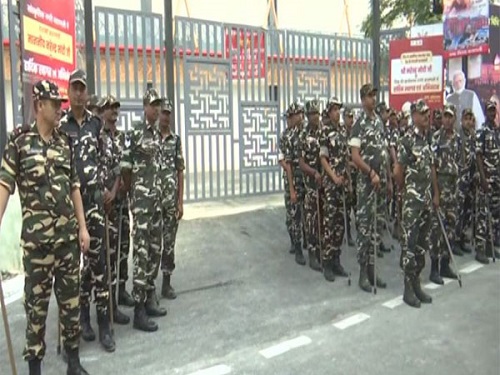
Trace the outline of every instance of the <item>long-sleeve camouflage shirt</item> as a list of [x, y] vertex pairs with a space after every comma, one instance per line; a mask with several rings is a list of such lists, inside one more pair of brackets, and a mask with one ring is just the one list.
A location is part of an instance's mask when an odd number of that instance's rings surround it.
[[458, 178], [459, 171], [458, 164], [460, 156], [460, 150], [457, 133], [453, 130], [453, 134], [448, 135], [446, 129], [442, 128], [433, 134], [432, 144], [432, 148], [434, 155], [436, 170], [438, 178], [446, 177], [447, 178]]
[[432, 186], [432, 167], [434, 163], [434, 156], [426, 134], [421, 134], [417, 128], [413, 133], [404, 135], [399, 141], [398, 161], [405, 169], [405, 181], [403, 195], [403, 202], [417, 201], [430, 203], [430, 197]]
[[160, 209], [161, 199], [161, 185], [160, 176], [161, 154], [161, 135], [155, 126], [143, 122], [134, 124], [133, 128], [127, 133], [120, 167], [122, 171], [129, 171], [132, 173], [131, 180], [131, 205], [132, 209], [139, 208], [146, 212], [152, 212]]
[[120, 163], [122, 155], [122, 146], [120, 143], [120, 137], [123, 138], [123, 133], [117, 128], [113, 133], [109, 127], [104, 126], [101, 132], [100, 140], [102, 160], [102, 179], [104, 182], [104, 186], [109, 192], [112, 189], [116, 180], [120, 175]]
[[291, 130], [287, 139], [287, 144], [286, 148], [285, 161], [290, 164], [292, 170], [294, 185], [294, 187], [297, 192], [302, 192], [304, 188], [304, 183], [303, 174], [300, 168], [299, 163], [299, 143], [300, 129], [296, 128]]
[[177, 202], [178, 194], [178, 187], [179, 183], [178, 178], [178, 171], [185, 171], [185, 161], [182, 152], [181, 138], [178, 135], [171, 133], [162, 139], [161, 142], [162, 153], [161, 151], [161, 169], [160, 173], [162, 194], [162, 202], [163, 206], [171, 206]]
[[463, 127], [462, 127], [460, 135], [458, 139], [459, 143], [459, 150], [460, 154], [459, 159], [459, 173], [460, 177], [469, 179], [473, 178], [476, 171], [475, 143], [476, 141], [475, 134], [474, 130], [469, 130]]
[[[347, 166], [350, 156], [349, 149], [347, 143], [347, 132], [339, 126], [337, 128], [333, 125], [327, 125], [322, 128], [320, 140], [320, 156], [328, 159], [329, 166], [336, 175], [347, 178]], [[323, 173], [323, 183], [327, 186], [333, 187], [334, 183], [326, 173]]]
[[488, 179], [493, 179], [500, 182], [500, 129], [496, 127], [494, 123], [486, 122], [478, 133], [476, 140], [476, 154], [482, 157], [485, 176]]
[[100, 141], [100, 134], [102, 127], [101, 119], [92, 115], [89, 111], [85, 110], [84, 120], [80, 126], [74, 117], [73, 113], [71, 109], [60, 119], [60, 127], [70, 138], [76, 163], [76, 169], [80, 180], [82, 192], [86, 191], [86, 188], [101, 190], [103, 185], [101, 167], [100, 163], [102, 159]]
[[[279, 151], [278, 160], [281, 161], [285, 161], [285, 156], [287, 153], [287, 147], [289, 143], [288, 139], [290, 134], [291, 129], [287, 128], [281, 132], [279, 139], [279, 145], [278, 143]], [[283, 168], [282, 174], [283, 180], [284, 178], [285, 187], [289, 186], [288, 185], [288, 179], [286, 173], [286, 172]]]
[[80, 184], [76, 169], [72, 150], [67, 135], [57, 129], [53, 131], [52, 140], [45, 142], [40, 135], [37, 126], [33, 124], [15, 130], [11, 135], [5, 148], [0, 173], [0, 183], [13, 195], [17, 183], [21, 202], [23, 222], [21, 236], [24, 247], [35, 248], [41, 244], [55, 244], [75, 240], [77, 224], [74, 207], [71, 197], [72, 190], [80, 188]]
[[[311, 125], [307, 125], [305, 129], [300, 133], [298, 145], [298, 152], [299, 158], [303, 158], [304, 162], [313, 169], [321, 173], [321, 165], [319, 151], [320, 153], [320, 147], [321, 123], [317, 128], [313, 128]], [[315, 179], [304, 173], [304, 183], [307, 188], [312, 189], [318, 189]]]

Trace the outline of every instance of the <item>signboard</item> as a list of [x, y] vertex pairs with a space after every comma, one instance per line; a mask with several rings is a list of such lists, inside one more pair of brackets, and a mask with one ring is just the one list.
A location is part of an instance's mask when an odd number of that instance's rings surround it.
[[438, 36], [443, 35], [443, 25], [442, 23], [438, 23], [436, 24], [424, 25], [420, 25], [412, 26], [410, 30], [410, 38], [420, 38], [434, 36]]
[[443, 21], [443, 26], [445, 57], [449, 58], [488, 53], [489, 49], [489, 0], [444, 0]]
[[[67, 91], [69, 76], [76, 66], [75, 33], [75, 5], [74, 0], [57, 1], [49, 0], [22, 0], [21, 5], [21, 20], [23, 91], [25, 99], [31, 98], [32, 86], [36, 81], [43, 79], [51, 80], [57, 84], [63, 96], [67, 96]], [[24, 102], [24, 121], [32, 121], [31, 106], [30, 102]]]
[[389, 99], [390, 105], [400, 111], [403, 104], [408, 101], [413, 102], [419, 99], [424, 99], [430, 108], [434, 109], [442, 107], [443, 101], [444, 84], [443, 79], [443, 36], [434, 36], [424, 38], [395, 40], [390, 42], [389, 54], [390, 58], [389, 86]]
[[226, 58], [231, 58], [232, 70], [232, 78], [237, 79], [262, 78], [265, 76], [266, 59], [265, 34], [263, 31], [252, 31], [233, 28], [225, 30], [225, 44]]

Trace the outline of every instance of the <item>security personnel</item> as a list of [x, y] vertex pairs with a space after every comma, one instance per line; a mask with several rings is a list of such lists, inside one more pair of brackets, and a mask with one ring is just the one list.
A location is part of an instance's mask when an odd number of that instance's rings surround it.
[[161, 134], [157, 125], [163, 100], [155, 89], [149, 88], [143, 98], [145, 117], [143, 122], [138, 123], [127, 133], [125, 147], [120, 165], [126, 192], [130, 192], [130, 203], [134, 225], [133, 235], [134, 253], [133, 289], [132, 294], [135, 302], [134, 319], [133, 325], [135, 329], [150, 332], [158, 330], [158, 325], [147, 316], [158, 317], [167, 315], [167, 310], [159, 306], [155, 285], [155, 281], [158, 274], [161, 258], [161, 189], [160, 176], [161, 154]]
[[161, 169], [160, 174], [162, 194], [162, 251], [161, 268], [163, 275], [163, 279], [161, 293], [162, 297], [169, 299], [174, 299], [177, 297], [175, 291], [171, 285], [171, 276], [175, 268], [175, 243], [179, 222], [182, 218], [183, 214], [184, 176], [185, 162], [182, 153], [182, 146], [180, 137], [172, 131], [170, 122], [172, 109], [172, 104], [167, 100], [161, 112], [159, 121], [161, 136]]
[[68, 358], [67, 375], [89, 375], [80, 364], [79, 355], [79, 339], [81, 330], [79, 319], [79, 293], [80, 251], [84, 253], [88, 251], [90, 238], [87, 230], [73, 154], [68, 137], [58, 129], [59, 120], [61, 116], [61, 103], [66, 100], [60, 96], [58, 88], [54, 83], [44, 80], [36, 83], [33, 88], [33, 96], [36, 119], [34, 123], [15, 130], [9, 139], [4, 152], [0, 173], [0, 223], [3, 217], [10, 194], [14, 194], [16, 183], [19, 189], [23, 218], [21, 242], [25, 275], [24, 300], [27, 321], [26, 336], [26, 344], [23, 355], [25, 360], [29, 362], [29, 375], [41, 375], [41, 362], [44, 357], [46, 349], [45, 338], [46, 320], [53, 283], [55, 277], [54, 289], [59, 307], [59, 316], [63, 345]]
[[99, 340], [105, 350], [112, 353], [115, 349], [115, 343], [109, 326], [109, 295], [106, 272], [104, 233], [104, 208], [102, 170], [102, 153], [100, 143], [100, 135], [102, 127], [101, 120], [90, 113], [85, 107], [88, 100], [86, 75], [83, 70], [78, 69], [70, 74], [68, 91], [70, 102], [70, 109], [62, 118], [60, 124], [61, 129], [70, 137], [76, 162], [76, 167], [81, 183], [80, 188], [88, 227], [91, 238], [89, 251], [84, 260], [81, 284], [81, 312], [82, 338], [86, 341], [95, 341], [95, 334], [90, 323], [90, 302], [92, 288], [94, 292], [99, 330]]
[[[349, 174], [349, 181], [351, 185], [349, 189], [348, 188], [349, 193], [347, 197], [346, 205], [346, 209], [347, 227], [346, 226], [348, 245], [351, 246], [355, 246], [355, 242], [353, 241], [351, 229], [352, 226], [351, 221], [351, 211], [354, 211], [355, 215], [357, 202], [356, 195], [356, 189], [357, 171], [356, 167], [352, 161], [350, 150], [348, 147], [349, 157], [349, 166], [348, 170]], [[354, 113], [352, 108], [345, 106], [343, 114], [344, 125], [346, 140], [349, 140], [352, 129], [354, 122]]]

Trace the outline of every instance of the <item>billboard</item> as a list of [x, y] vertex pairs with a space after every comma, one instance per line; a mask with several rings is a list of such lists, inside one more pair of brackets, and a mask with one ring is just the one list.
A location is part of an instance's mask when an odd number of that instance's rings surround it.
[[266, 58], [265, 35], [265, 31], [253, 31], [233, 28], [225, 30], [225, 46], [226, 58], [230, 58], [232, 67], [232, 79], [238, 79], [262, 78], [265, 76]]
[[[32, 85], [37, 81], [43, 79], [51, 80], [58, 85], [63, 96], [67, 96], [67, 91], [69, 76], [76, 66], [75, 31], [75, 5], [74, 0], [57, 1], [47, 0], [22, 0], [21, 5], [21, 29], [23, 98], [31, 98]], [[24, 103], [24, 120], [31, 122], [33, 118], [31, 100]]]
[[489, 49], [489, 0], [444, 0], [443, 19], [443, 27], [445, 58], [451, 58], [488, 53]]
[[403, 104], [408, 101], [413, 102], [419, 99], [424, 99], [431, 109], [442, 107], [443, 103], [444, 82], [443, 79], [443, 36], [433, 36], [424, 38], [395, 40], [390, 42], [389, 53], [390, 58], [389, 91], [389, 99], [390, 105], [398, 110], [401, 110]]

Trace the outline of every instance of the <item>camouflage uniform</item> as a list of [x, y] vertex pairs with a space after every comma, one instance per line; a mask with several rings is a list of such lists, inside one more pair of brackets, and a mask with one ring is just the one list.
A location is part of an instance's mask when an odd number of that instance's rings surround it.
[[[473, 207], [475, 200], [477, 186], [475, 177], [476, 171], [475, 144], [475, 134], [473, 129], [469, 130], [462, 126], [459, 148], [459, 178], [458, 183], [457, 206], [458, 209], [456, 231], [455, 232], [456, 239], [460, 244], [463, 251], [465, 248], [465, 236], [464, 232], [472, 225]], [[473, 115], [472, 110], [465, 110], [465, 114]]]
[[133, 235], [134, 250], [133, 299], [139, 304], [144, 303], [148, 297], [153, 295], [155, 290], [155, 281], [158, 273], [161, 257], [161, 192], [160, 175], [161, 135], [156, 126], [144, 122], [135, 124], [127, 134], [125, 147], [120, 165], [123, 171], [132, 171], [130, 199], [130, 204], [134, 222]]
[[[358, 171], [356, 168], [352, 167], [349, 170], [350, 175], [349, 175], [352, 191], [346, 195], [347, 225], [348, 236], [351, 234], [351, 211], [354, 211], [354, 214], [356, 214], [357, 199], [356, 192], [356, 186]], [[353, 116], [353, 112], [351, 108], [344, 108], [344, 116]], [[345, 133], [346, 141], [348, 141], [350, 137], [351, 130], [344, 128]], [[350, 148], [348, 146], [348, 162], [352, 162], [351, 152]], [[350, 242], [348, 246], [354, 246], [354, 242]], [[352, 241], [352, 238], [349, 237], [348, 241]]]
[[[78, 349], [80, 333], [79, 287], [80, 253], [77, 235], [77, 223], [71, 193], [80, 186], [71, 147], [67, 136], [58, 129], [53, 129], [52, 138], [49, 142], [45, 142], [40, 135], [36, 123], [13, 130], [5, 148], [0, 173], [0, 184], [13, 195], [17, 183], [22, 209], [22, 218], [21, 245], [23, 253], [23, 264], [25, 273], [24, 302], [27, 322], [26, 335], [26, 344], [23, 355], [26, 360], [33, 361], [40, 360], [44, 357], [46, 349], [45, 339], [46, 321], [51, 293], [53, 285], [59, 307], [59, 317], [64, 348], [69, 351]], [[47, 81], [41, 81], [36, 84], [34, 90], [34, 99], [47, 99], [62, 101], [56, 85]]]
[[[304, 185], [305, 189], [304, 204], [304, 222], [307, 247], [310, 257], [314, 257], [319, 258], [320, 235], [318, 225], [318, 209], [319, 189], [314, 178], [304, 173]], [[315, 129], [312, 125], [308, 124], [302, 131], [299, 138], [298, 151], [299, 157], [303, 159], [305, 163], [311, 168], [320, 173], [321, 167], [319, 156], [320, 145], [319, 140], [321, 129], [321, 124]], [[306, 106], [308, 109], [309, 101]]]
[[[476, 235], [476, 260], [478, 256], [491, 255], [491, 250], [490, 241], [492, 236], [494, 240], [498, 237], [498, 233], [500, 226], [500, 128], [492, 121], [487, 120], [479, 131], [476, 140], [476, 154], [482, 157], [484, 173], [490, 194], [485, 192], [482, 187], [479, 191], [479, 201], [478, 205], [479, 211]], [[494, 233], [490, 233], [488, 222], [488, 208], [492, 216], [492, 226]], [[494, 102], [487, 102], [487, 109], [496, 108]], [[489, 194], [489, 206], [487, 206], [487, 200]]]
[[[285, 169], [283, 169], [282, 175], [284, 190], [284, 197], [286, 213], [286, 227], [289, 234], [292, 245], [293, 245], [292, 224], [292, 203], [290, 199], [290, 190], [288, 178]], [[284, 161], [287, 150], [287, 146], [289, 142], [288, 138], [289, 138], [292, 129], [287, 128], [280, 134], [279, 143], [279, 161]]]

